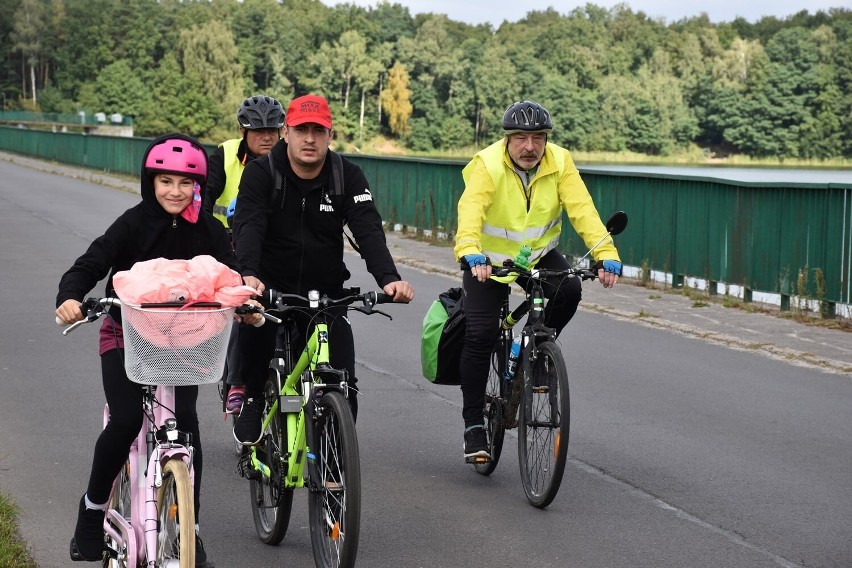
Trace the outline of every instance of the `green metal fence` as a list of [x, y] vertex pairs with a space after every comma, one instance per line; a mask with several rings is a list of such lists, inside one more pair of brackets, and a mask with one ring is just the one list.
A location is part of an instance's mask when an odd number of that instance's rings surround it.
[[54, 125], [83, 126], [116, 125], [129, 126], [133, 124], [132, 117], [124, 116], [115, 121], [113, 116], [107, 116], [102, 113], [93, 114], [81, 113], [52, 113], [17, 111], [0, 111], [0, 122], [5, 123], [37, 124]]
[[[836, 304], [852, 304], [852, 178], [849, 184], [745, 183], [701, 177], [616, 172], [579, 168], [602, 217], [622, 208], [630, 217], [629, 227], [616, 241], [624, 263], [670, 274], [676, 287], [687, 277], [743, 287], [746, 301], [754, 291], [781, 294], [782, 307], [792, 295], [819, 300], [826, 313], [832, 313]], [[461, 171], [466, 161], [347, 155], [365, 171], [377, 204], [386, 222], [453, 233], [456, 225], [456, 204], [463, 188]], [[141, 168], [141, 157], [150, 140], [35, 131], [0, 127], [0, 149], [70, 164], [135, 175]], [[586, 249], [571, 229], [563, 231], [563, 246], [566, 253], [581, 255]]]

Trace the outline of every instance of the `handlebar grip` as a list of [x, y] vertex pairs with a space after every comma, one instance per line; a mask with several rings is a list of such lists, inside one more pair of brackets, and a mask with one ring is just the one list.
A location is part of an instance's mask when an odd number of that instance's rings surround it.
[[55, 321], [57, 325], [62, 326], [69, 325], [67, 324], [57, 316], [55, 316]]
[[378, 304], [393, 303], [393, 298], [385, 293], [383, 292], [372, 292], [375, 296], [375, 304], [378, 305]]

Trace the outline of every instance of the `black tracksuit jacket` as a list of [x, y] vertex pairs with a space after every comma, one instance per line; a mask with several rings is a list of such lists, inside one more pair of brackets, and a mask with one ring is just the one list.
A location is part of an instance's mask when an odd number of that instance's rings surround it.
[[286, 143], [281, 139], [272, 149], [273, 160], [284, 181], [282, 193], [275, 204], [271, 204], [275, 181], [266, 158], [256, 159], [247, 164], [241, 178], [234, 222], [234, 237], [237, 257], [243, 276], [256, 276], [268, 287], [283, 292], [304, 295], [313, 288], [331, 296], [338, 293], [350, 275], [343, 260], [343, 226], [348, 225], [359, 247], [368, 269], [380, 287], [401, 279], [387, 246], [381, 218], [376, 208], [364, 172], [356, 165], [343, 157], [343, 196], [330, 196], [332, 173], [331, 160], [327, 158], [319, 176], [313, 180], [301, 180], [292, 170], [286, 154]]

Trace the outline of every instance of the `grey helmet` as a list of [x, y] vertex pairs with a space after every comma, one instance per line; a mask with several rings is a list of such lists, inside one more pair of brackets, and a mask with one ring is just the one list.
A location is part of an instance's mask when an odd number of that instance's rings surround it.
[[506, 134], [510, 134], [520, 132], [544, 132], [548, 133], [552, 131], [553, 125], [550, 113], [544, 107], [537, 103], [526, 100], [514, 103], [507, 108], [503, 116], [502, 125]]
[[274, 128], [279, 129], [283, 127], [284, 123], [285, 112], [280, 102], [271, 97], [262, 95], [257, 95], [245, 99], [240, 105], [237, 111], [237, 120], [240, 127], [250, 130], [259, 129]]

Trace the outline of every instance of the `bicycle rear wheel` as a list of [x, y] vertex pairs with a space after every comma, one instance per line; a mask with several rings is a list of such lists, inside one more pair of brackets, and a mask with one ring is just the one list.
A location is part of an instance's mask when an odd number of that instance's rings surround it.
[[566, 365], [559, 346], [551, 341], [545, 341], [538, 346], [538, 357], [533, 363], [529, 385], [524, 385], [522, 404], [520, 409], [518, 450], [522, 483], [529, 502], [535, 507], [544, 508], [552, 502], [559, 490], [567, 458], [570, 416], [569, 389]]
[[164, 463], [162, 474], [163, 480], [157, 494], [158, 527], [157, 566], [173, 566], [181, 568], [195, 568], [195, 523], [193, 493], [186, 465], [177, 458]]
[[[113, 488], [108, 508], [115, 511], [129, 522], [131, 511], [131, 488], [129, 474], [129, 463], [126, 463], [114, 482]], [[129, 560], [126, 544], [120, 544], [111, 538], [107, 537], [106, 545], [108, 550], [108, 554], [103, 564], [104, 568], [133, 568], [136, 564], [136, 559]], [[116, 530], [120, 531], [120, 526], [112, 525]], [[123, 535], [126, 541], [128, 535]]]
[[344, 568], [354, 566], [357, 553], [360, 528], [361, 492], [360, 459], [355, 425], [349, 405], [343, 395], [335, 390], [324, 394], [318, 406], [314, 423], [316, 447], [311, 449], [315, 456], [318, 479], [311, 479], [311, 493], [309, 499], [309, 513], [311, 537], [316, 567], [321, 568]]
[[488, 449], [492, 460], [480, 463], [474, 463], [475, 470], [482, 475], [488, 476], [495, 470], [501, 455], [504, 440], [505, 428], [504, 418], [506, 409], [501, 389], [505, 370], [507, 347], [505, 343], [505, 339], [501, 338], [497, 343], [491, 359], [491, 364], [486, 386], [484, 415], [489, 445]]
[[[285, 488], [284, 483], [286, 468], [287, 436], [285, 416], [279, 410], [273, 417], [268, 430], [264, 434], [263, 440], [258, 451], [264, 454], [261, 459], [271, 469], [268, 477], [257, 472], [259, 477], [251, 478], [250, 487], [254, 522], [259, 539], [266, 544], [278, 545], [287, 533], [292, 508], [293, 490]], [[265, 385], [266, 409], [270, 408], [277, 398], [279, 393], [278, 382], [275, 378], [270, 378]]]

